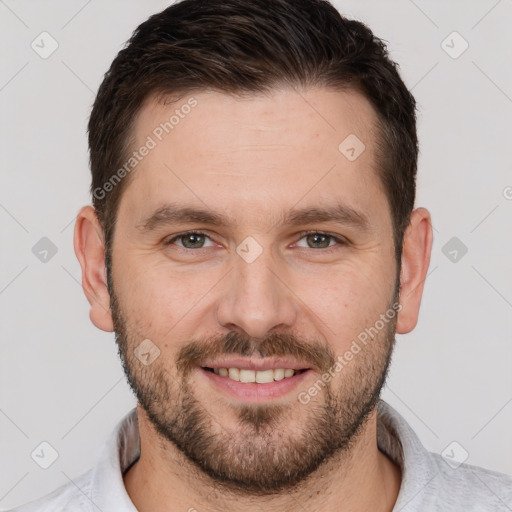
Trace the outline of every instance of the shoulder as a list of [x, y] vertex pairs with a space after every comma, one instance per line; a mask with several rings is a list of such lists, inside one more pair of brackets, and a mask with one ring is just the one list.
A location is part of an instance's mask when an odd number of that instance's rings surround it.
[[469, 464], [451, 465], [439, 454], [431, 453], [432, 462], [436, 465], [438, 471], [434, 479], [436, 483], [432, 486], [435, 491], [438, 503], [443, 503], [444, 510], [454, 510], [477, 511], [487, 510], [498, 511], [510, 511], [512, 507], [512, 476]]
[[401, 415], [387, 403], [381, 399], [378, 410], [378, 447], [392, 460], [402, 468], [402, 483], [394, 510], [405, 512], [429, 511], [500, 512], [512, 512], [512, 476], [497, 472], [477, 466], [458, 462], [456, 450], [451, 450], [450, 456], [431, 452], [425, 448], [416, 434]]
[[88, 472], [56, 489], [49, 494], [33, 501], [15, 508], [7, 512], [57, 512], [64, 511], [69, 512], [80, 511], [91, 512], [96, 509], [91, 498], [92, 490], [92, 470]]

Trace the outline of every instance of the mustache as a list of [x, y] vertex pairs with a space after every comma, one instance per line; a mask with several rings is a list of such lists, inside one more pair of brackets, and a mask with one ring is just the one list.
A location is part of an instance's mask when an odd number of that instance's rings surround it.
[[274, 333], [260, 340], [244, 336], [237, 332], [231, 332], [225, 335], [214, 336], [208, 339], [192, 341], [180, 349], [177, 360], [177, 368], [185, 377], [190, 371], [199, 366], [205, 366], [205, 362], [222, 356], [234, 354], [247, 357], [257, 354], [261, 357], [270, 357], [274, 356], [285, 357], [291, 357], [307, 364], [318, 371], [324, 373], [335, 364], [336, 357], [333, 351], [328, 345], [315, 341], [300, 340], [292, 334], [285, 333], [281, 334]]

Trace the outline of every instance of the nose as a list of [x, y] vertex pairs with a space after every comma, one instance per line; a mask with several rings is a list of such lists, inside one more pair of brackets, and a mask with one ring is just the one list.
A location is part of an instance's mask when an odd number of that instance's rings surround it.
[[217, 321], [225, 328], [255, 339], [262, 339], [274, 330], [288, 330], [293, 327], [297, 317], [298, 305], [294, 295], [287, 285], [285, 276], [279, 274], [279, 270], [273, 269], [272, 259], [269, 254], [269, 250], [265, 248], [262, 253], [256, 260], [249, 263], [236, 254], [234, 258], [234, 270], [228, 274], [228, 278], [217, 308]]

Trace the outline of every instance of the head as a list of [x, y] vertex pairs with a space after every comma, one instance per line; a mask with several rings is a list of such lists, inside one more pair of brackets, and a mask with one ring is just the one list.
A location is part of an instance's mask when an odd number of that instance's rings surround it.
[[[125, 48], [118, 54], [100, 87], [89, 122], [93, 206], [80, 211], [75, 231], [75, 249], [82, 266], [84, 289], [91, 305], [91, 319], [101, 330], [114, 330], [125, 372], [148, 421], [157, 433], [211, 479], [233, 488], [261, 494], [297, 485], [337, 453], [349, 453], [375, 408], [389, 368], [395, 333], [414, 329], [432, 246], [428, 211], [413, 208], [418, 150], [414, 103], [383, 43], [362, 23], [345, 19], [326, 1], [267, 0], [213, 1], [183, 0], [140, 24]], [[275, 397], [249, 396], [243, 399], [217, 385], [222, 359], [283, 361], [299, 370], [288, 390]]]

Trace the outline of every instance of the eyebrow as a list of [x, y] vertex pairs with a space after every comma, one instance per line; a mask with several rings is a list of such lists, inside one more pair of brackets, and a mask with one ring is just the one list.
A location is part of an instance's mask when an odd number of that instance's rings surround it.
[[[291, 210], [282, 215], [280, 221], [282, 225], [295, 226], [314, 223], [332, 222], [366, 231], [370, 231], [370, 221], [364, 213], [356, 210], [349, 206], [341, 203], [330, 206], [322, 207], [311, 207]], [[183, 206], [173, 203], [162, 206], [136, 227], [142, 232], [149, 232], [164, 226], [183, 223], [197, 223], [223, 227], [228, 227], [235, 223], [232, 218], [228, 217], [223, 214], [214, 212], [210, 210], [192, 207]]]

